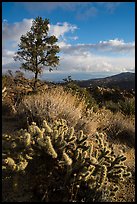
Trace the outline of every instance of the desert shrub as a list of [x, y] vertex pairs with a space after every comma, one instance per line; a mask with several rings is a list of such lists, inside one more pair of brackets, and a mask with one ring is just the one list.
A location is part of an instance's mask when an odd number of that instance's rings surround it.
[[64, 86], [64, 89], [70, 92], [74, 95], [78, 95], [80, 98], [84, 98], [86, 104], [88, 109], [94, 108], [93, 109], [93, 111], [96, 112], [98, 108], [98, 105], [96, 101], [92, 96], [87, 88], [83, 88], [79, 87], [76, 83], [75, 85], [75, 82], [71, 81], [72, 82], [66, 83], [68, 84]]
[[11, 87], [12, 86], [14, 82], [14, 78], [12, 72], [8, 72], [2, 75], [2, 87], [6, 87], [4, 86], [8, 87]]
[[[13, 75], [12, 71], [9, 70], [6, 74], [2, 76], [2, 88], [3, 86], [2, 93], [2, 112], [5, 116], [6, 115], [10, 114], [11, 115], [15, 113], [16, 112], [16, 108], [17, 104], [21, 101], [23, 97], [29, 90], [29, 85], [27, 80], [24, 76], [22, 72], [18, 71], [16, 71]], [[27, 86], [27, 90], [26, 88]]]
[[105, 124], [103, 129], [109, 136], [110, 140], [117, 141], [124, 143], [129, 146], [132, 147], [134, 147], [135, 143], [135, 125], [133, 120], [132, 122], [132, 118], [124, 116], [122, 113], [119, 112], [115, 114], [109, 119], [109, 121], [106, 125]]
[[125, 100], [120, 100], [117, 102], [113, 102], [112, 100], [108, 101], [104, 101], [106, 102], [104, 104], [106, 108], [111, 110], [111, 111], [115, 113], [117, 112], [121, 112], [126, 115], [134, 115], [135, 113], [135, 98], [125, 98]]
[[120, 101], [119, 104], [120, 109], [122, 112], [123, 113], [126, 115], [134, 115], [135, 113], [135, 98], [130, 98], [132, 99], [128, 98], [126, 99], [124, 100], [126, 101]]
[[13, 97], [9, 95], [9, 89], [8, 91], [7, 87], [4, 87], [2, 90], [2, 115], [12, 115], [15, 111], [14, 102]]
[[24, 97], [18, 108], [18, 115], [25, 119], [28, 118], [30, 122], [31, 121], [35, 121], [41, 123], [45, 117], [48, 121], [53, 120], [58, 118], [62, 118], [67, 120], [70, 124], [76, 124], [78, 120], [82, 115], [86, 107], [84, 100], [79, 100], [78, 96], [73, 96], [71, 93], [64, 91], [62, 87], [57, 87], [55, 88], [47, 89], [47, 91], [43, 92], [44, 93], [39, 92], [36, 94]]
[[95, 86], [95, 87], [91, 89], [91, 92], [92, 94], [95, 98], [98, 103], [102, 102], [104, 103], [106, 101], [114, 101], [112, 102], [116, 103], [120, 100], [124, 100], [125, 98], [125, 92], [120, 90], [121, 89], [114, 88], [116, 89], [112, 88], [97, 86]]
[[101, 133], [95, 133], [96, 141], [94, 145], [92, 141], [89, 141], [87, 136], [83, 134], [83, 131], [75, 132], [74, 127], [69, 128], [66, 121], [62, 119], [54, 121], [50, 126], [45, 119], [39, 128], [34, 121], [27, 129], [21, 129], [16, 136], [13, 138], [7, 135], [3, 135], [3, 171], [13, 173], [18, 175], [25, 172], [31, 168], [31, 172], [34, 180], [32, 189], [35, 189], [35, 195], [39, 195], [40, 201], [45, 202], [59, 201], [66, 202], [74, 202], [78, 201], [83, 202], [93, 202], [100, 201], [103, 199], [114, 197], [119, 188], [119, 184], [132, 176], [123, 162], [127, 159], [124, 155], [115, 155], [112, 148], [110, 148], [108, 143], [106, 142], [105, 135]]
[[111, 100], [110, 101], [106, 101], [105, 103], [105, 107], [115, 113], [119, 111], [120, 111], [119, 103], [116, 103]]
[[6, 117], [10, 116], [9, 117], [13, 116], [15, 110], [13, 105], [12, 107], [12, 104], [8, 103], [3, 103], [2, 106], [2, 115], [6, 116]]
[[86, 111], [78, 121], [75, 127], [76, 130], [82, 129], [85, 134], [90, 135], [90, 137], [97, 131], [102, 132], [104, 126], [109, 123], [109, 121], [113, 114], [110, 110], [104, 108], [100, 109], [99, 109], [95, 112], [94, 113], [93, 108], [89, 109], [86, 110]]

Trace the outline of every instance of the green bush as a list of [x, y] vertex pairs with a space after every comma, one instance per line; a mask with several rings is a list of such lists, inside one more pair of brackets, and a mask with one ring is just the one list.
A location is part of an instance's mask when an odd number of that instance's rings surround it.
[[108, 101], [104, 101], [106, 102], [104, 103], [107, 109], [109, 109], [113, 112], [115, 113], [117, 112], [121, 112], [126, 115], [134, 115], [135, 113], [135, 98], [127, 98], [123, 101], [124, 100], [119, 100], [117, 103], [112, 101], [113, 100]]
[[134, 119], [132, 122], [131, 117], [124, 116], [122, 113], [118, 112], [119, 113], [114, 114], [109, 120], [107, 124], [104, 124], [103, 130], [104, 130], [109, 137], [107, 138], [111, 141], [113, 141], [113, 143], [118, 143], [125, 144], [129, 147], [135, 147], [135, 128]]
[[119, 105], [120, 109], [122, 112], [123, 113], [126, 115], [134, 115], [135, 113], [135, 98], [130, 98], [132, 99], [127, 98], [124, 102], [122, 101], [119, 102]]
[[119, 104], [114, 102], [111, 100], [110, 101], [106, 101], [105, 104], [106, 108], [110, 110], [115, 113], [119, 111], [120, 111], [120, 109]]
[[3, 135], [3, 171], [12, 172], [17, 175], [26, 172], [31, 168], [31, 172], [34, 176], [34, 186], [31, 188], [36, 191], [40, 198], [40, 201], [59, 201], [66, 202], [64, 201], [73, 202], [77, 201], [84, 202], [88, 202], [101, 201], [106, 195], [110, 198], [115, 195], [119, 188], [119, 183], [125, 180], [129, 177], [131, 177], [131, 173], [127, 171], [127, 167], [123, 164], [127, 157], [123, 155], [116, 156], [105, 140], [103, 133], [96, 133], [96, 143], [89, 141], [87, 136], [83, 134], [83, 131], [75, 132], [73, 127], [68, 128], [66, 120], [59, 120], [50, 125], [44, 120], [42, 126], [38, 127], [34, 122], [26, 129], [21, 129], [16, 136], [13, 138], [7, 135]]

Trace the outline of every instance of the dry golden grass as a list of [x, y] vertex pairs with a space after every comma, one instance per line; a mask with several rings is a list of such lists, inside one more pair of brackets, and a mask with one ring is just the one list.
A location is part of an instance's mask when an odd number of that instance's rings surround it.
[[[90, 114], [90, 116], [84, 118], [84, 120], [88, 122], [89, 126], [93, 124], [93, 126], [96, 126], [96, 130], [100, 132], [106, 132], [111, 143], [112, 142], [117, 143], [121, 143], [126, 145], [130, 147], [134, 147], [135, 143], [135, 117], [133, 116], [126, 116], [124, 115], [120, 112], [114, 113], [107, 109], [103, 108], [100, 108], [95, 114], [94, 112]], [[91, 129], [90, 127], [89, 131], [89, 133]]]
[[34, 119], [42, 120], [45, 118], [50, 119], [48, 120], [53, 120], [62, 118], [67, 120], [69, 124], [75, 126], [77, 122], [82, 116], [83, 112], [86, 107], [84, 101], [75, 96], [74, 96], [70, 93], [64, 91], [62, 87], [59, 87], [55, 88], [47, 89], [47, 91], [43, 92], [44, 93], [39, 92], [36, 94], [28, 96], [25, 96], [18, 108], [18, 114], [25, 114], [27, 111], [27, 117], [31, 117]]
[[82, 116], [78, 121], [75, 127], [77, 130], [82, 129], [86, 135], [92, 136], [96, 131], [98, 131], [99, 126], [100, 128], [100, 123], [102, 124], [106, 123], [106, 122], [108, 118], [107, 114], [108, 115], [110, 115], [110, 111], [108, 110], [100, 109], [102, 110], [98, 109], [97, 112], [93, 112], [93, 111], [92, 109], [89, 115], [89, 109], [88, 111], [88, 115], [87, 112], [84, 112]]
[[[35, 121], [40, 123], [44, 119], [53, 120], [62, 118], [67, 120], [69, 125], [73, 125], [77, 129], [75, 130], [83, 129], [84, 132], [90, 136], [96, 132], [96, 131], [105, 132], [108, 134], [108, 138], [114, 142], [116, 141], [124, 143], [131, 147], [133, 147], [135, 143], [135, 120], [134, 116], [130, 117], [131, 116], [125, 116], [119, 112], [115, 114], [109, 110], [104, 108], [99, 109], [95, 112], [92, 110], [86, 112], [86, 105], [84, 99], [80, 99], [77, 95], [72, 95], [70, 92], [64, 91], [63, 87], [59, 86], [51, 87], [46, 86], [35, 94], [27, 95], [25, 96], [16, 109], [17, 115], [22, 117], [22, 125], [24, 120], [26, 125], [27, 117], [31, 121]], [[10, 95], [7, 95], [8, 99], [9, 99]], [[10, 107], [14, 107], [12, 104]], [[14, 108], [9, 108], [12, 109]]]
[[110, 140], [117, 141], [120, 143], [122, 142], [123, 143], [131, 147], [134, 147], [135, 143], [135, 129], [134, 118], [131, 118], [123, 115], [123, 114], [119, 112], [117, 113], [112, 115], [112, 116], [109, 120], [108, 125], [107, 123], [104, 127], [105, 132], [109, 135]]

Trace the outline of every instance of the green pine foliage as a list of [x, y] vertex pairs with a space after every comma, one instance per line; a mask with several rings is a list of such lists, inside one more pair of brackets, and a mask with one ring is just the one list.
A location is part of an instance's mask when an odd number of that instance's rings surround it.
[[17, 60], [21, 61], [22, 65], [21, 66], [22, 69], [30, 71], [34, 73], [35, 75], [34, 89], [36, 90], [37, 84], [38, 75], [41, 74], [45, 66], [49, 67], [49, 71], [52, 71], [54, 67], [58, 66], [59, 60], [59, 56], [55, 55], [59, 52], [59, 47], [56, 43], [58, 39], [53, 35], [54, 36], [49, 36], [49, 20], [47, 19], [42, 19], [41, 17], [37, 17], [32, 23], [31, 29], [26, 34], [21, 36], [20, 40], [19, 49], [16, 54], [14, 58], [16, 60]]

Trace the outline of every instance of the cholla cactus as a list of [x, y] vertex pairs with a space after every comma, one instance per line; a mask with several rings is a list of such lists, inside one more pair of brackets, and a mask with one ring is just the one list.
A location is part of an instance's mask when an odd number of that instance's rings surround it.
[[5, 164], [9, 165], [8, 166], [11, 170], [15, 170], [16, 169], [16, 165], [14, 160], [12, 158], [8, 157], [8, 158], [4, 160]]
[[[19, 137], [20, 144], [23, 144], [23, 148], [21, 152], [22, 158], [17, 157], [15, 160], [8, 157], [5, 161], [5, 165], [9, 166], [12, 170], [17, 172], [23, 170], [28, 166], [29, 160], [32, 160], [34, 156], [41, 155], [48, 155], [56, 166], [55, 165], [55, 169], [61, 169], [64, 175], [64, 176], [59, 179], [65, 179], [64, 185], [67, 185], [64, 187], [75, 186], [75, 187], [79, 186], [79, 191], [85, 186], [92, 191], [92, 200], [96, 193], [103, 191], [105, 188], [109, 189], [109, 195], [113, 197], [118, 190], [117, 184], [131, 176], [131, 173], [127, 171], [127, 167], [123, 164], [126, 158], [124, 155], [115, 156], [113, 151], [105, 140], [104, 134], [100, 133], [95, 133], [96, 139], [96, 145], [92, 142], [88, 140], [88, 137], [84, 134], [82, 130], [76, 133], [73, 127], [69, 128], [65, 120], [59, 120], [50, 125], [44, 119], [42, 126], [38, 127], [34, 122], [29, 126], [28, 130], [22, 130], [18, 133], [21, 134]], [[16, 162], [17, 158], [21, 161]], [[113, 185], [116, 188], [112, 188]], [[16, 148], [15, 146], [14, 152]]]
[[5, 86], [2, 90], [2, 102], [7, 94], [7, 88]]
[[66, 165], [71, 166], [72, 164], [72, 160], [64, 151], [63, 153], [63, 157], [65, 161]]
[[4, 163], [7, 165], [9, 169], [17, 172], [20, 171], [22, 171], [26, 168], [28, 164], [27, 160], [23, 159], [25, 160], [21, 161], [17, 164], [15, 162], [12, 158], [8, 157], [8, 158], [4, 160]]
[[24, 135], [24, 142], [26, 146], [29, 146], [31, 143], [31, 137], [30, 133], [27, 133], [27, 131]]
[[48, 125], [46, 120], [43, 121], [43, 126], [48, 133], [51, 133], [52, 131], [52, 130], [49, 125]]
[[46, 145], [47, 153], [53, 157], [53, 158], [57, 158], [57, 154], [56, 151], [55, 151], [50, 138], [48, 135], [45, 140]]

